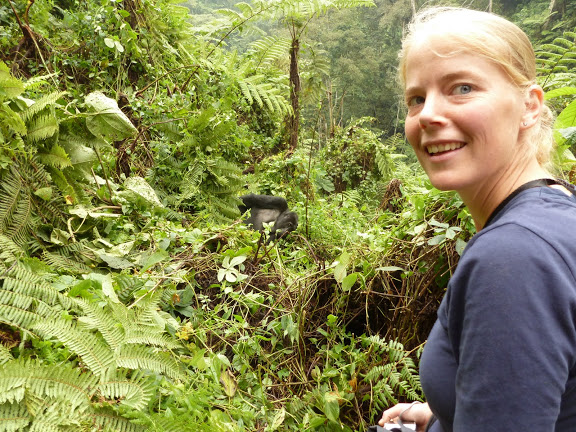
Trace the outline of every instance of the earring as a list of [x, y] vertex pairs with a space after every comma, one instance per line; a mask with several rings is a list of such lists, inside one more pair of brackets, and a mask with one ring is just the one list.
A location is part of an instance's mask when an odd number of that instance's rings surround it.
[[527, 122], [523, 122], [523, 126], [526, 127], [527, 126]]

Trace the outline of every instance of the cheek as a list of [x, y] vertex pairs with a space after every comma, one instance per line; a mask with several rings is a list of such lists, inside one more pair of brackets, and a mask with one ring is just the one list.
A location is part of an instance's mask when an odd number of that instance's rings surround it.
[[420, 134], [420, 125], [416, 117], [407, 117], [405, 121], [405, 134], [409, 142], [414, 150], [418, 147]]

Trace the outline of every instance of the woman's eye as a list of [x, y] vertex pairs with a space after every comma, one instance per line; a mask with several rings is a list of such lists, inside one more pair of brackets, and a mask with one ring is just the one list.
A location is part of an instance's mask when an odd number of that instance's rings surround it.
[[456, 94], [462, 95], [470, 93], [472, 90], [472, 86], [467, 84], [464, 84], [456, 86], [453, 92]]
[[407, 103], [408, 107], [412, 107], [421, 104], [423, 104], [425, 100], [425, 98], [421, 96], [414, 96], [407, 99]]

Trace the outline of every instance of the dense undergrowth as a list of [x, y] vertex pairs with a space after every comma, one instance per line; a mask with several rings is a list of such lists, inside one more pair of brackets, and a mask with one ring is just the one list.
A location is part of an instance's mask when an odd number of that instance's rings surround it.
[[[261, 3], [241, 6], [241, 14], [228, 11], [220, 29], [207, 26], [192, 33], [183, 9], [164, 1], [37, 1], [30, 6], [11, 1], [0, 7], [0, 201], [0, 429], [10, 431], [364, 431], [385, 407], [400, 400], [423, 400], [417, 370], [419, 356], [449, 278], [467, 241], [475, 233], [471, 218], [456, 195], [432, 189], [410, 154], [401, 135], [373, 130], [368, 117], [340, 126], [334, 124], [328, 137], [304, 130], [298, 147], [286, 147], [284, 121], [290, 114], [288, 74], [280, 68], [285, 41], [266, 37], [241, 55], [214, 48], [231, 30], [246, 24], [248, 18], [265, 12]], [[575, 33], [568, 32], [543, 48], [541, 70], [548, 95], [558, 112], [559, 163], [568, 174], [573, 165], [568, 151], [574, 143], [574, 75], [568, 67], [576, 62]], [[300, 217], [300, 227], [284, 240], [266, 245], [265, 236], [242, 225], [237, 196], [249, 192], [283, 195]], [[281, 16], [294, 13], [287, 0]]]

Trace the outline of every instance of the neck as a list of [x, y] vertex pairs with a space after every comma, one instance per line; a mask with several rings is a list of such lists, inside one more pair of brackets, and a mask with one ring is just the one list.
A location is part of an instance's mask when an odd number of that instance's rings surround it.
[[477, 231], [481, 230], [492, 213], [498, 206], [503, 201], [513, 192], [519, 187], [528, 182], [539, 179], [553, 177], [534, 160], [535, 165], [529, 166], [515, 174], [511, 173], [501, 176], [498, 180], [487, 179], [484, 183], [469, 189], [457, 191], [464, 203], [468, 208], [472, 217]]

